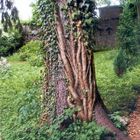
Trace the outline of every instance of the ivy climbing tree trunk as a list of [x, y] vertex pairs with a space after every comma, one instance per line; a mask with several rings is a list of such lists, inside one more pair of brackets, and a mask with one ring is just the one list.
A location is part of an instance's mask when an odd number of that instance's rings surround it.
[[[64, 110], [64, 109], [68, 107], [67, 100], [67, 90], [65, 77], [63, 67], [62, 61], [58, 53], [58, 49], [57, 46], [53, 45], [55, 52], [51, 49], [50, 48], [52, 48], [52, 46], [49, 48], [50, 47], [46, 47], [46, 52], [48, 52], [44, 55], [46, 56], [45, 61], [45, 72], [43, 86], [43, 113], [41, 114], [40, 121], [40, 125], [42, 125], [46, 123], [51, 124], [52, 121], [58, 116], [63, 114]], [[47, 44], [44, 45], [47, 46]]]
[[[48, 1], [39, 0], [36, 5], [39, 12], [41, 6], [43, 8], [40, 13], [40, 17], [42, 17], [42, 31], [45, 48], [45, 53], [46, 51], [45, 58], [45, 66], [44, 85], [43, 104], [44, 113], [42, 114], [41, 119], [42, 123], [46, 122], [50, 122], [49, 123], [57, 116], [62, 114], [64, 110], [67, 106], [67, 90], [66, 85], [65, 76], [63, 68], [63, 64], [60, 56], [59, 53], [57, 41], [57, 38], [55, 30], [55, 26], [54, 9], [54, 3], [51, 1], [53, 0], [46, 0]], [[47, 23], [47, 27], [46, 25]]]
[[[51, 56], [49, 55], [53, 53], [48, 53], [50, 54], [47, 54], [46, 66], [46, 70], [44, 78], [45, 78], [44, 85], [44, 91], [43, 102], [45, 114], [44, 114], [45, 116], [47, 112], [47, 115], [45, 119], [45, 121], [51, 122], [55, 117], [56, 116], [58, 116], [62, 114], [64, 110], [67, 106], [67, 91], [66, 87], [65, 76], [63, 70], [63, 65], [61, 59], [58, 55], [57, 53], [53, 56]], [[54, 60], [54, 56], [58, 58]]]
[[64, 110], [67, 106], [67, 91], [65, 77], [63, 69], [63, 65], [60, 57], [58, 57], [58, 63], [59, 61], [58, 65], [57, 78], [56, 80], [55, 78], [56, 92], [56, 116], [58, 116], [62, 114], [63, 114]]
[[[83, 121], [89, 121], [96, 120], [97, 123], [102, 125], [112, 132], [116, 134], [116, 140], [129, 140], [119, 129], [117, 129], [107, 115], [106, 110], [97, 88], [95, 73], [94, 59], [93, 50], [90, 40], [92, 28], [90, 28], [90, 24], [92, 24], [93, 16], [94, 2], [92, 1], [89, 3], [85, 1], [78, 1], [72, 0], [67, 3], [67, 1], [63, 1], [55, 0], [55, 15], [56, 29], [58, 42], [58, 46], [60, 53], [61, 58], [64, 66], [64, 70], [66, 77], [68, 81], [68, 96], [67, 100], [69, 107], [75, 108], [77, 109], [75, 113], [76, 118], [80, 119]], [[88, 7], [81, 7], [86, 5], [87, 3]], [[61, 13], [67, 13], [64, 15]], [[87, 19], [84, 17], [87, 16]]]
[[95, 120], [97, 123], [102, 125], [112, 132], [116, 134], [116, 140], [128, 140], [128, 138], [118, 129], [113, 124], [108, 117], [105, 105], [104, 105], [97, 88], [96, 78], [95, 74], [94, 57], [93, 50], [94, 52], [94, 42], [93, 37], [94, 31], [95, 9], [95, 2], [91, 0], [54, 0], [48, 0], [42, 1], [38, 1], [38, 10], [41, 10], [42, 16], [43, 26], [42, 28], [44, 32], [44, 38], [46, 46], [46, 69], [45, 82], [44, 103], [44, 107], [46, 110], [49, 121], [63, 112], [64, 108], [68, 106], [75, 109], [75, 119], [80, 119], [83, 121], [91, 121]]
[[[65, 71], [65, 73], [68, 79], [69, 83], [69, 84], [68, 88], [70, 92], [70, 96], [72, 96], [73, 101], [68, 98], [69, 102], [68, 100], [70, 106], [73, 105], [73, 107], [75, 106], [79, 108], [78, 114], [77, 115], [81, 120], [90, 121], [92, 120], [92, 115], [93, 107], [95, 100], [95, 78], [93, 72], [93, 56], [92, 51], [88, 52], [87, 51], [84, 45], [84, 43], [82, 39], [82, 32], [81, 25], [81, 21], [78, 21], [77, 24], [77, 30], [79, 33], [79, 35], [76, 41], [77, 41], [77, 49], [73, 48], [76, 46], [69, 46], [65, 37], [64, 30], [61, 18], [59, 7], [57, 5], [56, 10], [56, 25], [58, 37], [60, 54], [64, 65]], [[71, 43], [75, 44], [73, 39]], [[69, 48], [67, 47], [71, 47], [71, 51]], [[74, 55], [74, 56], [72, 59], [71, 56]], [[86, 54], [89, 53], [89, 56]], [[74, 53], [74, 54], [72, 53], [73, 51]]]

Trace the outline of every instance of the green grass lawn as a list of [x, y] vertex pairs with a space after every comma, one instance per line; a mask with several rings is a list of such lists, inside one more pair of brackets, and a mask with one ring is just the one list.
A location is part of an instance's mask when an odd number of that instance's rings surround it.
[[[16, 136], [20, 131], [23, 132], [24, 128], [33, 127], [37, 125], [38, 119], [41, 109], [41, 77], [42, 73], [40, 71], [43, 69], [40, 67], [35, 67], [31, 66], [28, 62], [22, 62], [18, 61], [17, 56], [13, 56], [8, 59], [10, 62], [11, 66], [6, 74], [0, 74], [0, 125], [0, 129], [2, 137], [6, 140], [16, 140]], [[113, 51], [99, 52], [95, 54], [96, 66], [96, 70], [98, 86], [101, 94], [107, 106], [112, 112], [116, 111], [127, 112], [131, 111], [132, 106], [137, 94], [135, 92], [133, 89], [134, 86], [140, 85], [140, 75], [139, 77], [140, 69], [140, 65], [136, 67], [131, 71], [127, 72], [122, 78], [118, 78], [115, 74], [113, 70], [113, 61], [117, 53], [114, 49]]]
[[124, 76], [120, 78], [116, 76], [116, 75], [113, 69], [113, 65], [114, 59], [117, 54], [117, 52], [116, 50], [112, 50], [112, 51], [99, 52], [95, 54], [96, 72], [97, 78], [97, 82], [100, 92], [105, 103], [110, 110], [110, 111], [114, 112], [115, 111], [123, 111], [123, 113], [128, 112], [130, 112], [133, 108], [137, 95], [135, 89], [134, 91], [134, 87], [139, 86], [140, 86], [140, 65], [139, 65], [132, 70], [127, 72]]
[[15, 61], [10, 61], [11, 66], [7, 73], [5, 74], [0, 73], [0, 124], [0, 130], [2, 135], [4, 135], [5, 140], [14, 140], [14, 135], [15, 133], [15, 136], [18, 131], [22, 131], [25, 127], [32, 126], [36, 125], [36, 123], [38, 120], [39, 111], [41, 110], [40, 107], [41, 87], [40, 78], [41, 80], [41, 75], [40, 70], [43, 68], [38, 67], [34, 67], [30, 66], [27, 62], [21, 62], [14, 60]]

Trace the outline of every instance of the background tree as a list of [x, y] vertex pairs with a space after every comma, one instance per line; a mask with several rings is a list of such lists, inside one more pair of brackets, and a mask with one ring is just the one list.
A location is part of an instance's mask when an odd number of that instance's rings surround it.
[[140, 47], [139, 36], [140, 38], [139, 23], [137, 19], [138, 15], [137, 10], [137, 6], [135, 2], [135, 1], [131, 0], [133, 1], [127, 2], [125, 3], [123, 8], [123, 12], [120, 19], [120, 24], [118, 28], [118, 38], [119, 52], [117, 57], [114, 63], [115, 65], [115, 70], [118, 76], [120, 76], [124, 73], [125, 73], [127, 69], [130, 69], [139, 62]]
[[138, 0], [120, 0], [120, 4], [123, 5], [124, 5], [131, 2], [131, 3], [135, 3], [137, 8], [138, 20], [140, 17], [140, 1]]
[[[14, 5], [13, 1], [9, 0], [0, 0], [0, 18], [1, 16], [0, 22], [2, 26], [0, 30], [1, 30], [0, 39], [0, 56], [6, 56], [13, 53], [14, 52], [22, 46], [24, 41], [24, 38], [22, 30], [22, 26], [20, 22], [19, 16], [18, 15], [18, 11], [16, 7]], [[3, 34], [3, 32], [5, 32], [8, 34]]]
[[17, 8], [16, 8], [11, 0], [0, 0], [0, 8], [1, 22], [4, 28], [3, 27], [4, 31], [6, 31], [7, 33], [8, 30], [13, 28], [21, 30], [22, 27], [19, 19], [18, 12]]
[[96, 0], [97, 4], [100, 5], [106, 5], [110, 6], [111, 2], [111, 0]]

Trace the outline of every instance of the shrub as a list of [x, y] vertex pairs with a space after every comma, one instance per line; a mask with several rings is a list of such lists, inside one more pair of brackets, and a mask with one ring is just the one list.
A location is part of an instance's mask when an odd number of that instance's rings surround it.
[[113, 121], [116, 127], [122, 130], [125, 130], [125, 126], [124, 125], [121, 121], [121, 113], [119, 112], [114, 112], [114, 113], [109, 115], [111, 120]]
[[1, 109], [0, 118], [0, 126], [1, 124], [0, 130], [1, 134], [0, 135], [1, 139], [8, 140], [19, 140], [19, 138], [17, 138], [13, 137], [18, 133], [16, 132], [22, 131], [29, 127], [33, 127], [36, 126], [37, 128], [37, 125], [41, 111], [41, 97], [42, 91], [41, 86], [42, 86], [40, 69], [41, 70], [43, 69], [39, 67], [33, 67], [31, 66], [27, 63], [12, 62], [10, 68], [7, 73], [3, 74], [0, 73], [0, 111]]
[[118, 55], [115, 60], [114, 65], [114, 69], [117, 75], [120, 76], [122, 76], [129, 68], [129, 70], [133, 68], [133, 66], [134, 66], [139, 63], [140, 47], [139, 36], [140, 38], [140, 26], [137, 20], [137, 9], [135, 5], [135, 3], [133, 0], [131, 1], [127, 1], [125, 5], [124, 4], [123, 12], [120, 18], [120, 21], [117, 33], [118, 40], [118, 44], [120, 48]]
[[43, 58], [41, 54], [39, 55], [35, 56], [37, 55], [33, 55], [28, 59], [29, 63], [33, 66], [38, 66], [38, 67], [42, 65], [43, 65]]
[[35, 128], [31, 127], [27, 128], [23, 131], [19, 131], [14, 138], [17, 139], [27, 140], [28, 139], [34, 139], [36, 138], [38, 140], [100, 140], [104, 138], [108, 133], [104, 128], [98, 125], [94, 122], [86, 123], [88, 122], [82, 122], [79, 120], [69, 125], [67, 128], [61, 129], [60, 128], [61, 125], [60, 124], [65, 121], [66, 124], [68, 122], [64, 120], [67, 120], [71, 115], [70, 110], [66, 110], [66, 112], [62, 115], [55, 119], [51, 125], [48, 125], [46, 124], [41, 127]]
[[7, 56], [11, 54], [17, 50], [22, 44], [22, 36], [20, 32], [19, 34], [19, 32], [15, 30], [16, 31], [12, 31], [12, 32], [7, 35], [9, 36], [0, 36], [0, 56]]
[[29, 42], [21, 48], [19, 53], [20, 57], [20, 60], [23, 61], [29, 61], [32, 66], [41, 66], [43, 63], [43, 43], [41, 41], [37, 40], [33, 41], [31, 41]]

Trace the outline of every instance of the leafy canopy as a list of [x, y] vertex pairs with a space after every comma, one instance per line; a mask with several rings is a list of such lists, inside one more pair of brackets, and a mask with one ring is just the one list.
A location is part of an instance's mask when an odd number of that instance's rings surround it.
[[20, 21], [18, 14], [18, 10], [17, 9], [14, 5], [13, 1], [9, 0], [0, 0], [0, 10], [1, 22], [3, 26], [3, 30], [6, 32], [9, 30], [13, 29], [12, 28], [21, 30], [21, 26]]
[[134, 0], [130, 0], [130, 2], [128, 2], [125, 4], [124, 5], [124, 9], [120, 19], [120, 24], [118, 28], [118, 34], [117, 32], [118, 38], [119, 52], [117, 57], [114, 63], [115, 65], [115, 70], [118, 76], [120, 76], [124, 73], [125, 73], [127, 69], [130, 69], [139, 62], [140, 48], [140, 40], [139, 42], [140, 34], [140, 24], [137, 20], [137, 8]]

